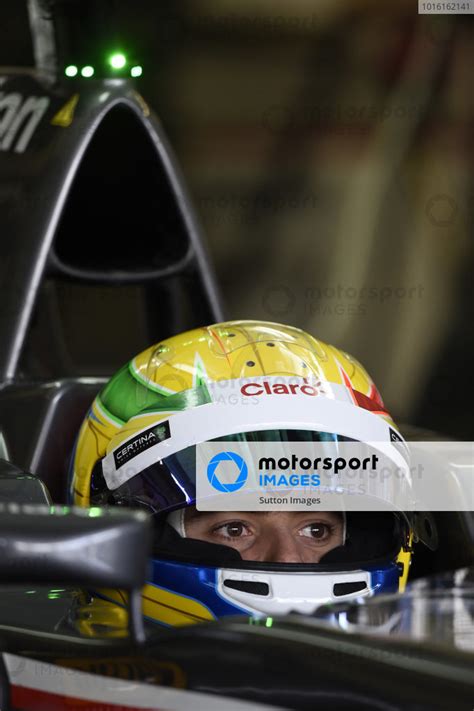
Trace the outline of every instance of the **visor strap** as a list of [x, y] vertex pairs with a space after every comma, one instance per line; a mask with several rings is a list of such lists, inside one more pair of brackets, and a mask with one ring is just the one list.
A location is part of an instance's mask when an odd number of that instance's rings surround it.
[[168, 514], [167, 518], [167, 522], [182, 538], [186, 538], [186, 534], [184, 522], [185, 509], [181, 508], [174, 511]]

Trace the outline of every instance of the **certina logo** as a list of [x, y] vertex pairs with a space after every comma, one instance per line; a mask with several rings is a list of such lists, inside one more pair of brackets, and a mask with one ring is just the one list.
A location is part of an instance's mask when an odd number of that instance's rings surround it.
[[320, 391], [317, 386], [321, 384], [311, 385], [305, 378], [302, 383], [289, 383], [265, 381], [259, 382], [252, 382], [244, 384], [241, 388], [242, 395], [252, 397], [262, 395], [293, 395], [302, 394], [314, 397], [319, 395]]
[[170, 438], [170, 433], [169, 420], [158, 424], [141, 433], [130, 440], [117, 450], [115, 450], [113, 455], [116, 468], [118, 469], [139, 454], [160, 442]]

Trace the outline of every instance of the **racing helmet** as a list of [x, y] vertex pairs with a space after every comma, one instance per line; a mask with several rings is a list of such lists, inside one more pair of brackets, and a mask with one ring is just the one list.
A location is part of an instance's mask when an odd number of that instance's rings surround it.
[[[403, 441], [376, 387], [364, 368], [350, 355], [294, 327], [261, 321], [230, 321], [188, 331], [155, 344], [132, 359], [114, 375], [97, 396], [82, 425], [71, 461], [70, 498], [76, 505], [118, 505], [145, 508], [155, 517], [155, 541], [149, 582], [143, 590], [143, 611], [146, 617], [165, 625], [182, 625], [238, 614], [257, 616], [285, 614], [294, 611], [310, 613], [322, 604], [344, 602], [377, 594], [404, 590], [417, 528], [410, 517], [402, 512], [341, 513], [341, 539], [316, 561], [254, 560], [240, 553], [227, 538], [216, 540], [190, 535], [188, 523], [196, 513], [196, 445], [205, 441], [228, 443], [258, 441], [284, 442]], [[315, 517], [314, 523], [306, 523], [305, 535], [320, 537], [324, 527]], [[121, 592], [107, 591], [108, 598], [121, 603]], [[241, 531], [234, 522], [233, 533]]]

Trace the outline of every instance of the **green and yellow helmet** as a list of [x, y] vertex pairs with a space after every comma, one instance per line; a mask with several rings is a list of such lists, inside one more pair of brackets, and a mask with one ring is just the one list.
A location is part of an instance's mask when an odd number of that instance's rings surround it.
[[[79, 433], [72, 464], [71, 499], [77, 505], [105, 504], [146, 507], [156, 519], [156, 539], [151, 578], [143, 593], [145, 615], [163, 624], [176, 625], [214, 619], [227, 614], [277, 614], [297, 610], [309, 613], [320, 604], [404, 589], [409, 567], [412, 533], [408, 517], [387, 513], [345, 514], [343, 544], [316, 563], [299, 564], [243, 560], [234, 547], [195, 540], [186, 535], [186, 513], [194, 509], [195, 499], [194, 447], [201, 441], [259, 438], [263, 432], [279, 441], [287, 441], [289, 432], [317, 442], [325, 438], [367, 441], [389, 440], [396, 429], [371, 378], [359, 362], [341, 350], [320, 341], [301, 330], [286, 325], [257, 321], [231, 321], [195, 329], [169, 338], [140, 353], [115, 374], [96, 397]], [[216, 393], [221, 385], [234, 386], [235, 407], [222, 406]], [[164, 456], [160, 447], [165, 440], [171, 456]], [[244, 401], [251, 398], [256, 407], [246, 407]], [[300, 416], [303, 405], [311, 420]]]

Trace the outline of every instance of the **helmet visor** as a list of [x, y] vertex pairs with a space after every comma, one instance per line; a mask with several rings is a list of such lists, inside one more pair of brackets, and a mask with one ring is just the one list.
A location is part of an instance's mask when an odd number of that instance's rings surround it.
[[[155, 514], [166, 512], [196, 503], [196, 466], [199, 453], [195, 444], [157, 460], [142, 470], [135, 473], [122, 484], [108, 492], [109, 502], [117, 504], [142, 507]], [[332, 445], [345, 442], [355, 442], [352, 438], [338, 434], [308, 430], [288, 429], [274, 429], [246, 432], [218, 437], [209, 441], [231, 445], [238, 443], [280, 443], [279, 451], [282, 456], [287, 452], [286, 445], [297, 443], [314, 444], [328, 443]], [[98, 503], [104, 491], [104, 482], [101, 476], [93, 477], [91, 503]]]

